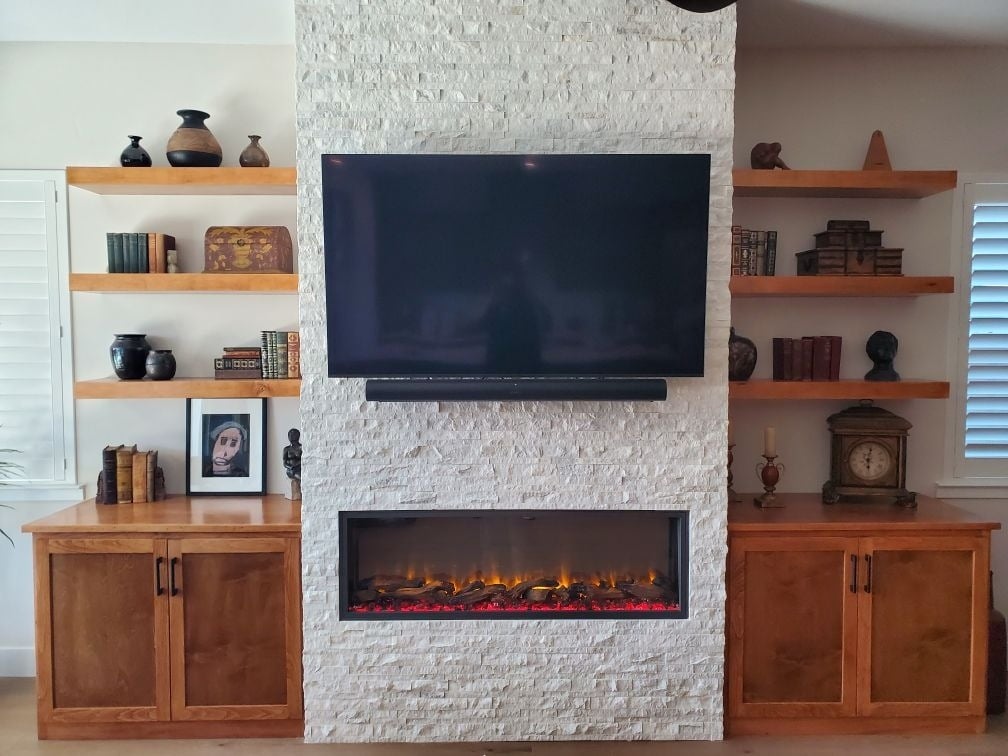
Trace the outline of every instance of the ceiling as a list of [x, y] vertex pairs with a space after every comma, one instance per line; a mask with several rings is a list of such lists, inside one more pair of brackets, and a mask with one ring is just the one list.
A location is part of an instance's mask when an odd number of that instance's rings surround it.
[[738, 38], [739, 47], [768, 48], [791, 47], [922, 47], [945, 46], [1008, 46], [1008, 0], [737, 0]]
[[[747, 48], [814, 47], [1008, 46], [1008, 0], [737, 0], [738, 46]], [[0, 41], [44, 41], [175, 42], [241, 44], [293, 44], [294, 35], [294, 0], [173, 0], [169, 3], [129, 0], [43, 0], [0, 0]], [[635, 0], [658, 3], [671, 10], [662, 0]]]

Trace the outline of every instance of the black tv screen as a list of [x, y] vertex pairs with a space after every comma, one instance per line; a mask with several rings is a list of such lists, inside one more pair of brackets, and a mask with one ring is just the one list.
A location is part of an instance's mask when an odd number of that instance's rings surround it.
[[501, 155], [322, 155], [322, 171], [328, 375], [359, 377], [663, 377], [703, 375], [710, 163], [706, 154]]

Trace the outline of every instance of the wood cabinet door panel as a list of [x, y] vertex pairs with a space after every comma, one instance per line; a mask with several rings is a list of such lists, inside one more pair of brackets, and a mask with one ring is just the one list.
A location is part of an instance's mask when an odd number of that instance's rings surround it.
[[857, 539], [842, 537], [736, 537], [730, 545], [728, 673], [729, 714], [738, 717], [777, 717], [852, 716], [855, 712], [856, 596], [850, 589]]
[[171, 599], [172, 669], [172, 713], [174, 719], [289, 718], [300, 716], [300, 627], [297, 608], [299, 584], [297, 540], [284, 538], [185, 538], [169, 541], [169, 560], [174, 563], [175, 574]]
[[880, 716], [982, 714], [984, 703], [984, 666], [976, 664], [979, 648], [985, 666], [987, 625], [977, 622], [982, 602], [987, 602], [988, 558], [983, 539], [970, 537], [865, 538], [861, 540], [865, 564], [871, 561], [871, 581], [861, 595], [859, 711]]
[[168, 720], [169, 714], [167, 603], [156, 591], [164, 575], [165, 547], [164, 539], [140, 538], [40, 538], [36, 544], [38, 609], [49, 616], [38, 620], [40, 648], [50, 650], [49, 654], [38, 653], [40, 718], [56, 722], [100, 722]]

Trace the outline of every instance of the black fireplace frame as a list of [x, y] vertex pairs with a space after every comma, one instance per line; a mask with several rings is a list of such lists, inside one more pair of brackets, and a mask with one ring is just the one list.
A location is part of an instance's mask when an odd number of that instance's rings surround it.
[[[689, 510], [636, 510], [553, 509], [545, 510], [517, 509], [468, 509], [464, 510], [363, 510], [342, 511], [338, 513], [339, 543], [338, 590], [339, 621], [382, 621], [437, 620], [461, 621], [486, 620], [595, 619], [599, 620], [614, 619], [654, 620], [685, 619], [689, 617]], [[397, 518], [420, 517], [478, 517], [485, 514], [527, 516], [561, 513], [582, 513], [615, 517], [628, 513], [654, 514], [667, 517], [669, 525], [668, 553], [668, 571], [677, 576], [679, 609], [648, 611], [622, 610], [607, 611], [603, 610], [538, 610], [533, 612], [497, 611], [412, 611], [350, 612], [349, 601], [351, 586], [357, 583], [358, 577], [348, 565], [357, 565], [356, 546], [350, 542], [349, 521], [355, 519], [380, 519], [393, 516]]]

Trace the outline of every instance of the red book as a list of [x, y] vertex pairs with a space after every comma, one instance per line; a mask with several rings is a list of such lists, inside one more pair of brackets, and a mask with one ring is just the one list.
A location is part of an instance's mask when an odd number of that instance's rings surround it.
[[840, 377], [840, 365], [842, 342], [842, 337], [836, 336], [828, 336], [831, 344], [829, 380], [838, 381]]
[[801, 347], [801, 365], [800, 380], [813, 380], [814, 341], [814, 337], [802, 337], [800, 341]]
[[772, 342], [773, 346], [773, 380], [792, 380], [792, 338], [774, 337]]
[[815, 336], [813, 342], [812, 380], [819, 381], [828, 381], [830, 374], [831, 355], [832, 345], [829, 337], [825, 336]]
[[791, 371], [790, 380], [802, 380], [802, 351], [800, 339], [791, 339], [792, 351]]

